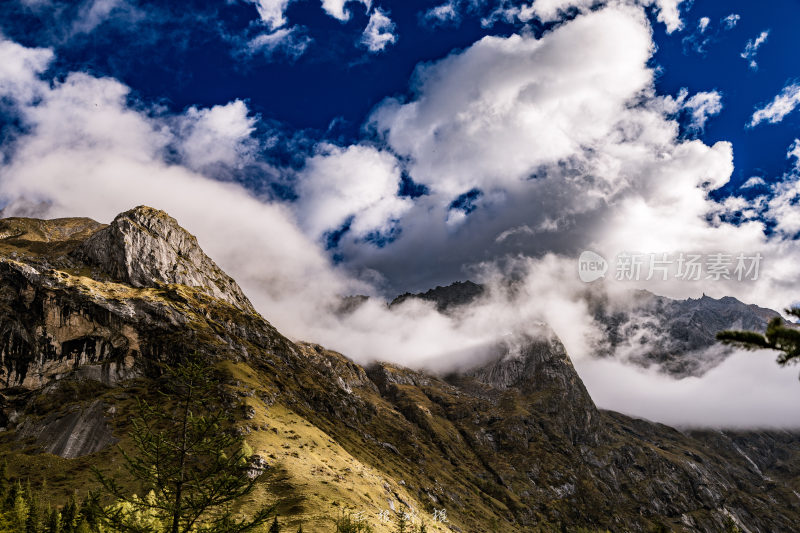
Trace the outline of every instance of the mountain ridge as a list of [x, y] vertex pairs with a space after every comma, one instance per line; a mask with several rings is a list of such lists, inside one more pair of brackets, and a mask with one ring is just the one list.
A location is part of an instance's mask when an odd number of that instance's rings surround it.
[[[0, 391], [0, 452], [9, 462], [13, 474], [35, 480], [53, 468], [65, 474], [48, 482], [49, 490], [62, 495], [91, 484], [87, 466], [114, 468], [120, 461], [111, 440], [126, 446], [126, 429], [132, 406], [157, 371], [157, 363], [169, 363], [190, 350], [202, 352], [225, 372], [226, 401], [238, 416], [237, 427], [268, 467], [269, 481], [259, 486], [254, 499], [279, 502], [279, 513], [291, 524], [312, 532], [330, 531], [330, 518], [344, 507], [364, 512], [378, 533], [392, 529], [380, 516], [407, 507], [416, 521], [426, 519], [430, 531], [488, 532], [551, 531], [579, 528], [648, 531], [662, 526], [679, 531], [721, 531], [729, 517], [752, 532], [788, 530], [800, 520], [798, 434], [791, 432], [754, 432], [723, 436], [713, 432], [689, 433], [595, 408], [560, 341], [547, 332], [499, 344], [493, 358], [476, 368], [442, 377], [380, 361], [364, 367], [317, 344], [289, 341], [257, 313], [217, 295], [210, 287], [173, 282], [213, 278], [214, 269], [175, 279], [157, 260], [135, 272], [158, 274], [134, 287], [127, 271], [108, 269], [100, 255], [85, 261], [82, 246], [110, 226], [88, 226], [84, 240], [40, 251], [25, 243], [15, 247], [12, 236], [0, 239], [0, 355], [4, 387]], [[134, 240], [163, 254], [166, 244], [140, 234]], [[108, 247], [89, 245], [95, 253]]]

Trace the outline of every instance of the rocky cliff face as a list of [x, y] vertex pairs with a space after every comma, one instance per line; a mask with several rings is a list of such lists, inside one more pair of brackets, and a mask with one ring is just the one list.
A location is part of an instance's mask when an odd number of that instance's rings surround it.
[[441, 377], [380, 362], [365, 368], [318, 345], [289, 342], [252, 308], [234, 282], [201, 252], [194, 239], [165, 214], [145, 207], [121, 214], [109, 227], [87, 221], [0, 221], [17, 230], [0, 241], [0, 332], [3, 385], [0, 390], [0, 453], [10, 460], [13, 473], [36, 480], [54, 469], [65, 474], [48, 480], [51, 490], [66, 494], [91, 482], [87, 467], [111, 468], [119, 459], [113, 441], [126, 445], [126, 426], [136, 398], [146, 394], [158, 362], [168, 362], [192, 350], [212, 358], [225, 374], [226, 402], [240, 415], [239, 428], [271, 475], [255, 495], [262, 500], [280, 500], [280, 516], [307, 531], [330, 531], [330, 519], [342, 506], [363, 512], [378, 532], [389, 532], [386, 513], [404, 508], [427, 521], [430, 531], [474, 533], [598, 529], [649, 531], [662, 527], [677, 531], [721, 531], [729, 518], [752, 532], [791, 531], [800, 520], [800, 435], [790, 432], [688, 433], [596, 409], [559, 340], [546, 330], [498, 343], [495, 356], [478, 367]]
[[115, 280], [138, 288], [153, 287], [163, 284], [180, 284], [199, 289], [214, 297], [248, 312], [254, 312], [252, 306], [235, 281], [222, 271], [200, 248], [196, 238], [165, 213], [145, 206], [140, 206], [117, 216], [110, 225], [94, 233], [71, 254], [87, 265], [95, 266]]

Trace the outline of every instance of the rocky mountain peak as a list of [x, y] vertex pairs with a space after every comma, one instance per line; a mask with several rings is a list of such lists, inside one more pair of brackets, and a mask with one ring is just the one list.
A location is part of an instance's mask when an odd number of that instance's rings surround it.
[[201, 249], [196, 238], [178, 224], [176, 220], [163, 211], [145, 206], [140, 206], [118, 215], [110, 225], [96, 232], [71, 254], [88, 265], [95, 267], [116, 280], [138, 288], [153, 287], [163, 284], [181, 284], [201, 289], [209, 295], [249, 312], [254, 312], [252, 305], [234, 280], [222, 271]]

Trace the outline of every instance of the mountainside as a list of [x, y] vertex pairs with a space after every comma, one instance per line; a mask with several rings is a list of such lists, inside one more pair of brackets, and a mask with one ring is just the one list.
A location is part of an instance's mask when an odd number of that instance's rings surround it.
[[634, 291], [629, 302], [624, 308], [615, 308], [602, 300], [593, 301], [592, 310], [597, 321], [603, 326], [609, 344], [604, 348], [610, 352], [615, 351], [632, 362], [646, 366], [657, 363], [666, 372], [679, 377], [701, 374], [721, 362], [730, 352], [716, 343], [716, 333], [727, 329], [764, 331], [770, 319], [780, 316], [778, 312], [753, 305], [748, 305], [732, 297], [712, 298], [705, 295], [697, 299], [676, 300], [656, 295], [646, 291]]
[[[0, 452], [9, 462], [11, 474], [37, 482], [48, 472], [48, 490], [61, 497], [93, 485], [90, 465], [113, 472], [122, 464], [115, 443], [126, 446], [131, 409], [157, 371], [154, 362], [169, 362], [196, 350], [214, 358], [225, 373], [226, 402], [238, 416], [238, 427], [253, 450], [266, 463], [269, 475], [252, 497], [259, 502], [277, 501], [284, 522], [311, 532], [333, 531], [331, 519], [344, 507], [362, 512], [379, 533], [393, 530], [386, 517], [402, 509], [427, 522], [430, 531], [487, 532], [610, 530], [617, 531], [723, 531], [728, 519], [750, 532], [792, 531], [800, 520], [800, 434], [791, 432], [680, 432], [668, 427], [596, 409], [560, 341], [547, 329], [499, 342], [490, 362], [449, 376], [436, 376], [382, 362], [363, 367], [318, 345], [287, 340], [257, 313], [234, 281], [200, 250], [196, 239], [163, 212], [143, 206], [121, 214], [108, 226], [85, 219], [0, 219], [0, 427]], [[245, 512], [253, 501], [239, 502]]]

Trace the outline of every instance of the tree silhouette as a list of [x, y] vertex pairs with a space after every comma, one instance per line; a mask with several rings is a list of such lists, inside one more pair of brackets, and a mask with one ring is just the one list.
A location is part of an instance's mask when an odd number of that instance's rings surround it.
[[[720, 341], [727, 344], [750, 350], [765, 349], [773, 349], [781, 352], [776, 361], [782, 366], [800, 360], [800, 330], [788, 324], [780, 317], [775, 317], [769, 322], [764, 334], [750, 331], [727, 330], [719, 332], [716, 337]], [[788, 314], [800, 318], [800, 307], [784, 310]]]
[[200, 528], [205, 532], [233, 533], [249, 531], [265, 523], [272, 514], [274, 506], [261, 508], [249, 519], [235, 518], [231, 506], [235, 501], [251, 492], [259, 478], [249, 467], [244, 449], [244, 439], [233, 432], [231, 410], [222, 404], [223, 392], [212, 368], [196, 356], [168, 368], [158, 383], [158, 401], [152, 403], [140, 398], [130, 433], [134, 451], [129, 453], [121, 448], [127, 473], [141, 490], [138, 496], [123, 488], [117, 480], [94, 470], [105, 491], [118, 500], [117, 504], [110, 507], [95, 506], [109, 525], [122, 531], [141, 532], [185, 533]]

